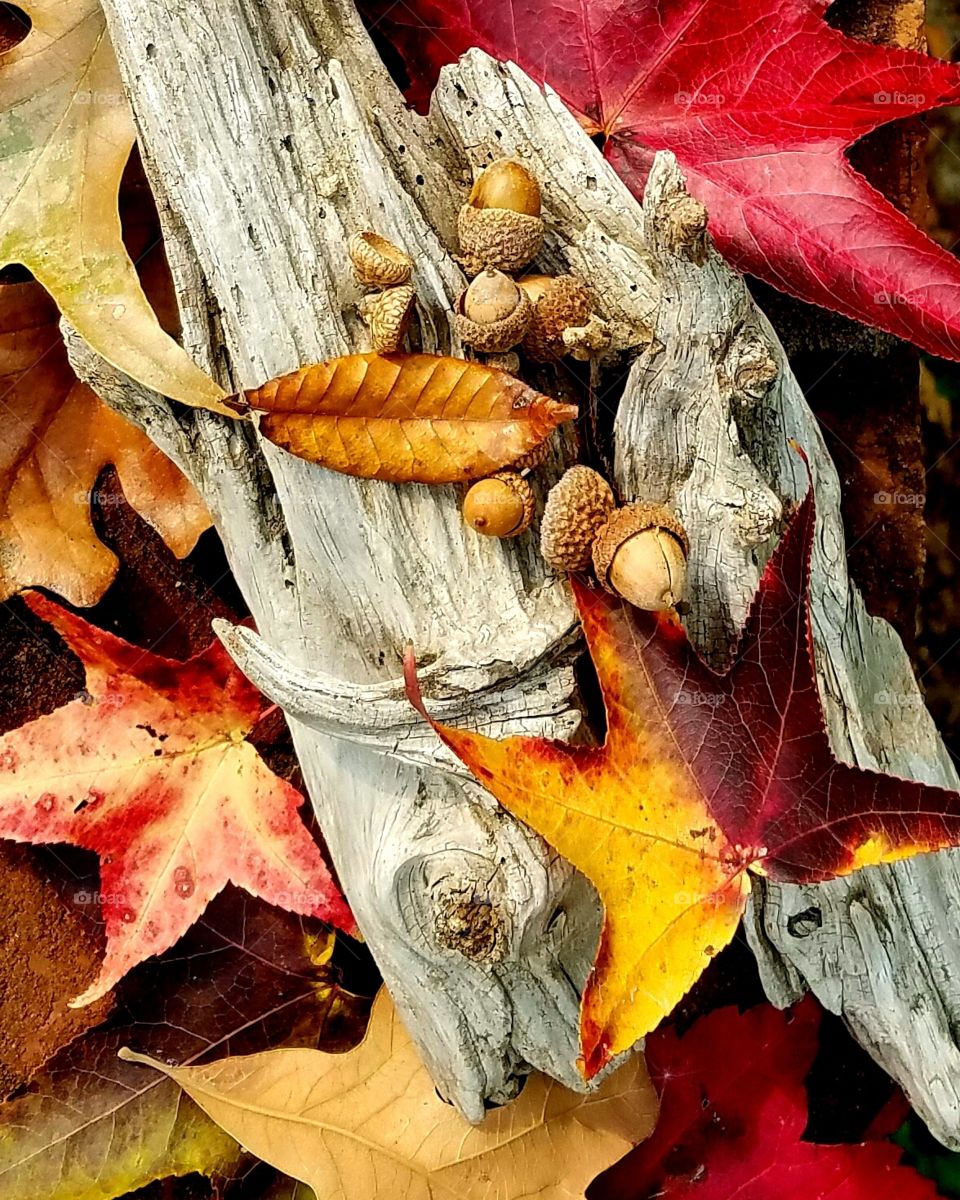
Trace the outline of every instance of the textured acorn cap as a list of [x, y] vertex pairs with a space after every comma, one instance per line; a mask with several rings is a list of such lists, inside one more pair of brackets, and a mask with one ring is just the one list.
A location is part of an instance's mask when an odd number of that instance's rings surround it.
[[563, 336], [566, 328], [586, 326], [593, 312], [593, 302], [591, 294], [582, 282], [571, 274], [552, 278], [534, 275], [518, 281], [519, 285], [534, 301], [534, 312], [532, 321], [523, 342], [523, 350], [532, 360], [542, 362], [563, 356], [567, 351]]
[[615, 508], [615, 498], [608, 482], [595, 471], [583, 465], [575, 465], [569, 469], [549, 492], [541, 522], [540, 541], [542, 557], [553, 568], [569, 572], [583, 570], [589, 566], [594, 539]]
[[482, 352], [495, 353], [507, 350], [521, 342], [533, 318], [533, 306], [525, 293], [516, 287], [516, 307], [507, 315], [498, 320], [483, 324], [470, 319], [463, 311], [468, 289], [462, 291], [456, 302], [455, 323], [458, 335], [464, 343]]
[[544, 231], [542, 219], [538, 216], [497, 208], [477, 208], [467, 202], [461, 207], [458, 217], [458, 235], [462, 254], [460, 259], [468, 275], [475, 275], [486, 267], [510, 273], [520, 270], [534, 258], [542, 246]]
[[362, 313], [370, 328], [374, 350], [383, 353], [393, 353], [400, 349], [409, 325], [415, 305], [416, 294], [413, 286], [408, 284], [391, 288], [368, 300], [362, 307]]
[[515, 471], [503, 471], [478, 481], [471, 486], [464, 499], [463, 508], [464, 520], [475, 530], [483, 535], [505, 538], [516, 537], [528, 528], [533, 518], [535, 504], [533, 491], [530, 483]]
[[411, 257], [387, 239], [372, 231], [365, 230], [353, 234], [348, 241], [348, 252], [359, 282], [364, 286], [375, 287], [389, 287], [407, 283], [411, 276], [413, 263]]
[[[622, 590], [614, 586], [611, 580], [611, 570], [618, 552], [633, 538], [647, 531], [656, 531], [668, 536], [679, 549], [679, 561], [685, 560], [690, 547], [685, 530], [673, 512], [662, 505], [648, 502], [639, 502], [615, 511], [599, 531], [593, 544], [592, 558], [597, 578], [606, 589], [617, 594], [624, 594]], [[656, 603], [657, 597], [652, 597], [649, 603], [644, 602], [638, 606], [652, 608], [669, 606]], [[679, 592], [683, 580], [677, 581], [674, 593]], [[626, 599], [639, 603], [633, 596], [627, 595]], [[674, 594], [671, 603], [678, 597]]]

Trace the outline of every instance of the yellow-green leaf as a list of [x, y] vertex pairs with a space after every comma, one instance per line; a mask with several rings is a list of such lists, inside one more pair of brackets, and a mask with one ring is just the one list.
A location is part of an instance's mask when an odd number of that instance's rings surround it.
[[0, 57], [0, 265], [24, 264], [52, 295], [63, 313], [98, 354], [138, 381], [180, 401], [234, 416], [220, 401], [224, 393], [160, 327], [122, 243], [117, 198], [121, 175], [136, 133], [97, 0], [31, 0], [22, 5], [32, 24], [26, 39]]
[[453, 1108], [442, 1102], [384, 991], [376, 1000], [364, 1042], [350, 1054], [332, 1055], [313, 1050], [291, 1049], [223, 1059], [206, 1066], [177, 1068], [125, 1048], [120, 1057], [155, 1067], [179, 1083], [210, 1117], [259, 1158], [312, 1187], [320, 1200], [452, 1200], [514, 1200], [535, 1196], [542, 1200], [572, 1200], [598, 1174], [651, 1132], [658, 1105], [641, 1056], [635, 1056], [589, 1096], [579, 1095], [540, 1075], [531, 1076], [517, 1101], [490, 1112], [480, 1126], [469, 1127]]

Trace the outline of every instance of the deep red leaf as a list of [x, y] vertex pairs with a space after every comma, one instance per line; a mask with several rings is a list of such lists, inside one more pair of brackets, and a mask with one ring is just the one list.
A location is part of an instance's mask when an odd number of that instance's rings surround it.
[[871, 45], [850, 38], [824, 23], [822, 0], [490, 0], [482, 5], [462, 0], [409, 0], [400, 6], [367, 0], [367, 16], [386, 30], [402, 52], [414, 82], [413, 95], [422, 99], [441, 67], [473, 45], [515, 62], [537, 80], [549, 82], [592, 134], [604, 135], [604, 153], [636, 193], [641, 193], [653, 151], [666, 148], [675, 152], [693, 194], [708, 207], [711, 232], [720, 251], [740, 268], [789, 293], [903, 337], [934, 354], [960, 358], [960, 265], [852, 169], [843, 152], [858, 138], [887, 122], [960, 100], [960, 69], [918, 53]]
[[901, 1150], [888, 1142], [876, 1140], [862, 1144], [822, 1145], [801, 1140], [807, 1120], [807, 1101], [803, 1081], [816, 1050], [820, 1011], [809, 998], [788, 1014], [763, 1004], [741, 1015], [734, 1007], [718, 1010], [697, 1022], [682, 1039], [670, 1028], [658, 1032], [646, 1041], [647, 1064], [661, 1094], [661, 1115], [654, 1133], [596, 1188], [598, 1200], [615, 1195], [621, 1200], [657, 1197], [663, 1200], [804, 1200], [931, 1200], [937, 1194], [931, 1182], [900, 1162]]

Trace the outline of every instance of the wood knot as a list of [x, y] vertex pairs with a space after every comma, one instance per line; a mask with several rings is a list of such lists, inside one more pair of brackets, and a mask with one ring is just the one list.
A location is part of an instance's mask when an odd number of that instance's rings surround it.
[[502, 961], [506, 954], [509, 938], [508, 924], [499, 906], [491, 901], [472, 892], [445, 896], [439, 905], [435, 917], [435, 934], [438, 944], [462, 955], [471, 961], [489, 963]]
[[706, 260], [706, 235], [708, 219], [707, 209], [698, 201], [689, 195], [682, 195], [672, 202], [667, 211], [667, 221], [666, 238], [668, 246], [672, 251], [683, 254], [699, 265]]

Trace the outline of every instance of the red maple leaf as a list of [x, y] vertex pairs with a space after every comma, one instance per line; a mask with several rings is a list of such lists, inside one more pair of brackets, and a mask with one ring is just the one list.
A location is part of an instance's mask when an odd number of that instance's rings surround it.
[[97, 852], [100, 859], [100, 900], [106, 927], [106, 952], [99, 977], [73, 1005], [89, 1004], [105, 993], [135, 964], [168, 948], [189, 928], [228, 881], [287, 911], [320, 917], [351, 933], [356, 926], [298, 812], [304, 799], [293, 786], [274, 775], [245, 738], [261, 714], [263, 698], [243, 676], [218, 642], [185, 663], [166, 659], [122, 641], [34, 592], [25, 595], [31, 610], [54, 626], [87, 669], [85, 691], [66, 705], [0, 738], [0, 837], [35, 843], [65, 842]]
[[901, 1151], [889, 1142], [874, 1139], [860, 1144], [822, 1145], [801, 1140], [808, 1118], [804, 1078], [816, 1052], [821, 1010], [809, 997], [787, 1014], [763, 1004], [741, 1014], [733, 1007], [720, 1009], [699, 1020], [682, 1038], [667, 1028], [648, 1038], [645, 1049], [649, 1071], [661, 1095], [660, 1118], [652, 1136], [593, 1187], [598, 1200], [615, 1195], [621, 1200], [656, 1197], [666, 1200], [781, 1200], [932, 1200], [937, 1194], [933, 1183], [900, 1161]]
[[[782, 882], [812, 882], [960, 842], [960, 793], [850, 765], [835, 758], [825, 729], [816, 676], [808, 597], [816, 509], [811, 488], [765, 569], [732, 665], [718, 673], [702, 661], [675, 614], [644, 612], [575, 580], [573, 588], [608, 718], [606, 740], [598, 747], [525, 736], [499, 740], [432, 721], [434, 728], [488, 790], [592, 880], [605, 906], [604, 932], [582, 1002], [581, 1037], [584, 1073], [592, 1076], [615, 1054], [630, 1047], [670, 1011], [737, 927], [755, 873]], [[411, 657], [407, 657], [408, 694], [423, 714]]]
[[850, 38], [825, 24], [823, 0], [531, 0], [487, 0], [406, 0], [398, 6], [367, 0], [365, 12], [403, 52], [418, 97], [432, 84], [439, 68], [472, 46], [517, 63], [535, 79], [550, 84], [591, 133], [603, 135], [603, 152], [637, 195], [641, 193], [654, 150], [674, 151], [692, 193], [708, 208], [711, 232], [720, 251], [736, 266], [789, 293], [900, 336], [937, 355], [960, 358], [960, 264], [924, 234], [853, 169], [844, 154], [852, 142], [885, 123], [960, 100], [960, 69], [916, 52], [871, 45]]

